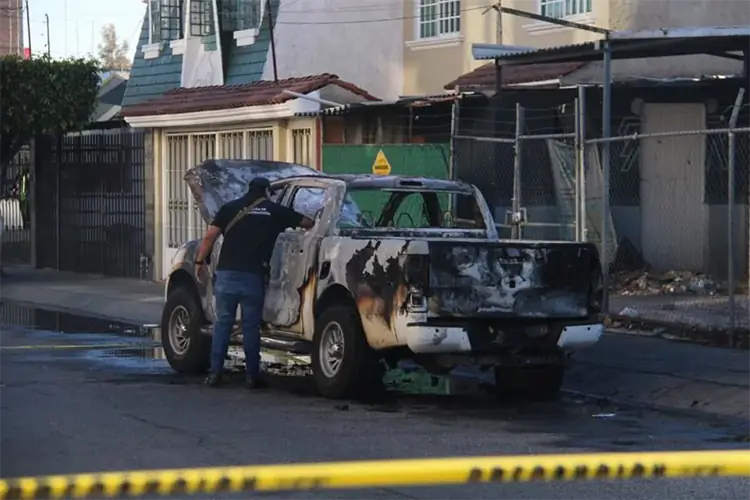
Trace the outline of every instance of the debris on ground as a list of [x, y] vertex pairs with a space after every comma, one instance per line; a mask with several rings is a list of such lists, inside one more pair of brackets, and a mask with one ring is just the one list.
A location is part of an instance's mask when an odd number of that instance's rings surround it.
[[620, 272], [614, 276], [612, 290], [619, 295], [641, 296], [648, 295], [680, 295], [684, 294], [707, 295], [716, 295], [721, 289], [718, 283], [705, 274], [674, 270], [663, 273], [654, 273], [641, 269], [642, 270]]

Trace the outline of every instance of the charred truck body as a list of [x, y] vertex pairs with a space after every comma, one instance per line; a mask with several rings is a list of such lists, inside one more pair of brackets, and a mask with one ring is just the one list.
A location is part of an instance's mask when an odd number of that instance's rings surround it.
[[[272, 182], [272, 199], [316, 220], [316, 226], [308, 231], [290, 230], [279, 235], [272, 255], [264, 309], [263, 346], [311, 356], [315, 384], [322, 395], [333, 398], [354, 397], [380, 382], [384, 362], [391, 365], [404, 358], [411, 358], [433, 373], [447, 373], [458, 364], [475, 363], [494, 370], [499, 391], [524, 391], [540, 397], [555, 396], [562, 382], [566, 353], [595, 344], [602, 334], [600, 263], [595, 245], [584, 243], [500, 240], [487, 204], [476, 187], [460, 182], [419, 178], [353, 175], [327, 176], [306, 167], [285, 163], [250, 160], [209, 160], [187, 172], [186, 179], [205, 220], [210, 222], [222, 204], [242, 195], [253, 176], [264, 176]], [[205, 371], [209, 365], [211, 323], [216, 319], [211, 278], [202, 283], [195, 279], [193, 264], [199, 241], [190, 241], [176, 253], [166, 289], [166, 301], [162, 321], [162, 341], [169, 364], [179, 372], [193, 373]], [[212, 277], [222, 242], [217, 241], [208, 267]]]

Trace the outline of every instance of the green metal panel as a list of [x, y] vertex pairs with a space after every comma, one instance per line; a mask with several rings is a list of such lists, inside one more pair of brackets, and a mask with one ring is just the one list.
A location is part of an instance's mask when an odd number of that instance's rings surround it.
[[[391, 166], [391, 175], [415, 176], [442, 179], [449, 179], [450, 145], [446, 144], [399, 144], [377, 145], [322, 145], [323, 172], [330, 174], [372, 174], [372, 166], [379, 151], [382, 150]], [[401, 205], [396, 216], [397, 227], [417, 227], [422, 216], [421, 198], [412, 194]], [[389, 195], [388, 193], [368, 192], [350, 194], [361, 210], [369, 218], [380, 213]], [[440, 196], [441, 207], [447, 207], [447, 196]]]

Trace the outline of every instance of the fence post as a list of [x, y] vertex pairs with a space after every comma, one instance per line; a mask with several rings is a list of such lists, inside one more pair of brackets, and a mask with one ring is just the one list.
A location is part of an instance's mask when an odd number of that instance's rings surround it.
[[577, 123], [578, 127], [577, 134], [579, 138], [580, 154], [579, 166], [580, 170], [576, 173], [579, 178], [580, 176], [579, 209], [582, 224], [580, 231], [581, 241], [586, 242], [588, 238], [588, 229], [587, 208], [586, 201], [587, 197], [586, 178], [586, 103], [585, 93], [586, 87], [578, 86], [578, 107], [577, 111], [579, 119]]
[[56, 207], [56, 237], [55, 241], [56, 249], [56, 270], [62, 270], [61, 244], [62, 234], [62, 190], [61, 188], [62, 176], [61, 172], [65, 155], [63, 151], [65, 139], [65, 135], [57, 132], [56, 137], [57, 145], [56, 152], [55, 185], [56, 191], [55, 195]]
[[513, 184], [512, 207], [512, 220], [511, 239], [520, 239], [522, 235], [521, 232], [521, 219], [520, 215], [521, 209], [521, 181], [522, 141], [521, 136], [524, 130], [524, 110], [520, 103], [516, 103], [516, 125], [514, 149]]
[[583, 139], [581, 137], [581, 104], [576, 96], [573, 102], [573, 133], [575, 134], [573, 148], [575, 151], [575, 163], [573, 169], [573, 175], [575, 175], [575, 194], [574, 199], [575, 207], [576, 241], [583, 241], [583, 230], [581, 214], [581, 193], [582, 189], [581, 168]]
[[741, 106], [743, 101], [745, 89], [741, 87], [738, 92], [730, 118], [729, 122], [728, 141], [728, 190], [727, 231], [728, 259], [727, 267], [728, 281], [728, 300], [731, 334], [730, 342], [733, 347], [736, 342], [736, 328], [735, 285], [735, 269], [734, 262], [735, 256], [733, 223], [734, 225], [735, 183], [735, 142], [736, 136], [733, 130], [736, 126]]

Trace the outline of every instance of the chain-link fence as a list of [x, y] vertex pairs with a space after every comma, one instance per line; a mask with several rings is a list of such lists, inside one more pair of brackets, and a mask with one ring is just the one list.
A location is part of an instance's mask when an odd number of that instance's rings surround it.
[[748, 284], [750, 218], [748, 212], [750, 145], [747, 105], [740, 107], [741, 94], [736, 105], [710, 113], [704, 103], [648, 103], [626, 116], [612, 116], [614, 138], [598, 138], [598, 108], [587, 109], [583, 99], [548, 109], [493, 109], [464, 109], [453, 139], [454, 177], [476, 184], [482, 190], [494, 212], [502, 237], [595, 242], [607, 269], [608, 311], [620, 324], [642, 321], [652, 325], [689, 326], [689, 330], [728, 332], [735, 343], [737, 334], [749, 329]]

